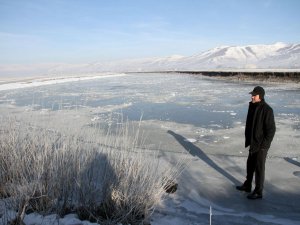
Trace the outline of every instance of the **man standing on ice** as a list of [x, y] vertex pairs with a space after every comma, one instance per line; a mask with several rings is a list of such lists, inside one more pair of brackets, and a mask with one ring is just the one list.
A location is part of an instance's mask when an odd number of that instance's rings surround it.
[[235, 187], [240, 191], [251, 192], [253, 176], [255, 172], [255, 188], [253, 192], [246, 197], [249, 199], [261, 199], [263, 196], [263, 192], [265, 173], [265, 163], [267, 154], [276, 131], [273, 109], [265, 102], [264, 98], [265, 92], [263, 88], [258, 86], [253, 89], [254, 90], [248, 94], [252, 94], [251, 100], [252, 100], [249, 104], [245, 130], [245, 147], [250, 146], [249, 151], [247, 162], [247, 174], [246, 181], [240, 186]]

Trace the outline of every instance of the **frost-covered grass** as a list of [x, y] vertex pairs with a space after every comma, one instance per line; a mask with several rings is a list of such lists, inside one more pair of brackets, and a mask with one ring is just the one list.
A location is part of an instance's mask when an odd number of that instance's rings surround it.
[[[3, 225], [14, 218], [14, 224], [21, 224], [25, 214], [31, 212], [37, 212], [44, 215], [55, 213], [61, 216], [71, 212], [77, 213], [79, 218], [105, 224], [129, 223], [134, 224], [149, 220], [151, 214], [155, 208], [163, 199], [166, 186], [180, 174], [183, 164], [178, 164], [173, 168], [161, 164], [156, 154], [138, 147], [141, 143], [141, 136], [138, 129], [134, 131], [127, 123], [109, 129], [105, 138], [100, 138], [98, 129], [81, 130], [70, 134], [51, 129], [47, 129], [19, 118], [1, 117], [0, 142], [0, 199], [5, 205], [5, 210], [0, 214]], [[8, 216], [10, 211], [17, 211], [16, 216]]]

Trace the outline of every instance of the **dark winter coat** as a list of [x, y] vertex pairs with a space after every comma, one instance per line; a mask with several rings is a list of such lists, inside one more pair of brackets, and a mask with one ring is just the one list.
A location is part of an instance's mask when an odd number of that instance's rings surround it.
[[258, 103], [254, 103], [250, 102], [247, 116], [245, 132], [245, 147], [251, 146], [249, 152], [256, 152], [263, 149], [269, 149], [272, 141], [275, 134], [276, 129], [274, 117], [273, 110], [264, 100]]

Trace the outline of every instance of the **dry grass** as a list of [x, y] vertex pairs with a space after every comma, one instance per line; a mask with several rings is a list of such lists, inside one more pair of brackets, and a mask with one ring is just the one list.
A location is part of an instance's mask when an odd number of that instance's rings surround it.
[[[62, 216], [70, 212], [76, 212], [81, 218], [105, 224], [127, 223], [138, 224], [149, 219], [155, 207], [162, 201], [164, 194], [164, 188], [170, 181], [175, 179], [183, 169], [183, 164], [178, 164], [175, 168], [162, 166], [155, 154], [137, 147], [141, 145], [139, 131], [130, 130], [128, 124], [117, 127], [114, 131], [108, 130], [105, 140], [99, 140], [97, 130], [90, 132], [82, 130], [75, 135], [63, 134], [57, 131], [47, 129], [36, 126], [16, 118], [1, 117], [0, 143], [0, 201], [6, 201], [6, 210], [13, 210], [18, 211], [15, 222], [21, 223], [26, 212], [37, 212], [43, 214], [56, 213]], [[2, 220], [7, 217], [3, 216]]]

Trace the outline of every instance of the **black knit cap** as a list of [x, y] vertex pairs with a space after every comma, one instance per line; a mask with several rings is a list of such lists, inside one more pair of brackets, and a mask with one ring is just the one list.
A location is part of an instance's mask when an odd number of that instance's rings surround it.
[[260, 86], [256, 86], [253, 90], [253, 91], [248, 94], [251, 94], [252, 96], [259, 95], [260, 97], [260, 99], [264, 99], [265, 92], [263, 88]]

